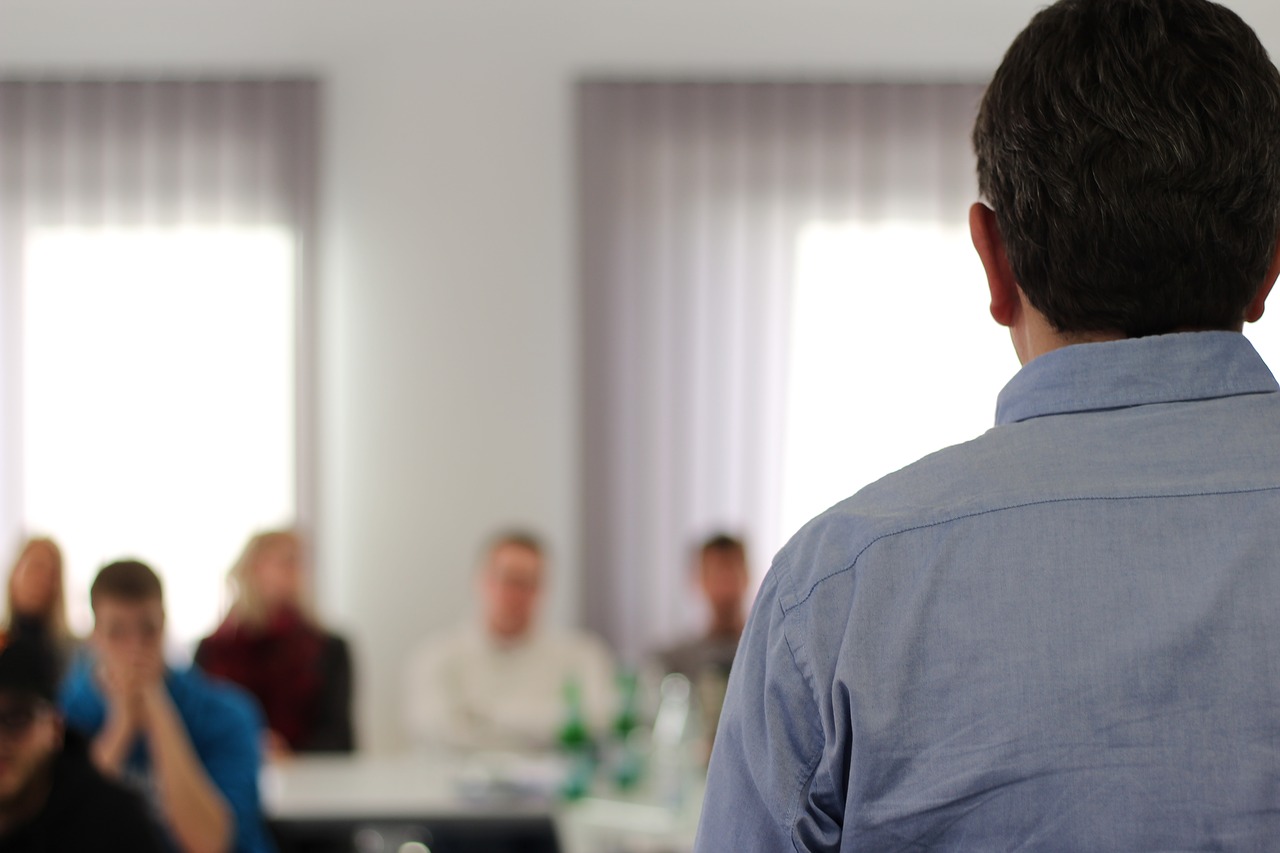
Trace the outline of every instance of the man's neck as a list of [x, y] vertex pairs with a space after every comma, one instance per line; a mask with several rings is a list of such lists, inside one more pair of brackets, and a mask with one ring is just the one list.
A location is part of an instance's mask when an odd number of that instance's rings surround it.
[[534, 631], [531, 627], [519, 632], [507, 632], [501, 631], [491, 625], [486, 625], [484, 633], [490, 643], [494, 646], [500, 648], [516, 648], [527, 644], [534, 635]]
[[739, 638], [744, 628], [745, 621], [740, 613], [735, 613], [714, 616], [707, 635], [712, 638]]
[[54, 756], [35, 775], [25, 789], [10, 800], [0, 803], [0, 839], [34, 819], [46, 805], [52, 789]]
[[1126, 336], [1118, 332], [1060, 332], [1040, 312], [1030, 305], [1023, 293], [1019, 292], [1019, 296], [1022, 301], [1022, 310], [1019, 322], [1010, 327], [1010, 335], [1020, 363], [1024, 365], [1040, 355], [1071, 345], [1120, 340]]

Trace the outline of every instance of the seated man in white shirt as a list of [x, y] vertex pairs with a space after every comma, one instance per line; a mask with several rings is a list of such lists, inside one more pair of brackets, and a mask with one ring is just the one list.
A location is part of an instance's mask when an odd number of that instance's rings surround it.
[[414, 742], [421, 745], [472, 750], [495, 749], [537, 750], [551, 747], [570, 713], [570, 702], [579, 701], [583, 721], [593, 734], [601, 734], [609, 722], [616, 690], [611, 656], [600, 641], [582, 633], [541, 631], [536, 622], [546, 574], [544, 547], [536, 537], [524, 532], [507, 532], [494, 537], [484, 552], [478, 578], [482, 617], [428, 640], [413, 654], [407, 673], [407, 727]]

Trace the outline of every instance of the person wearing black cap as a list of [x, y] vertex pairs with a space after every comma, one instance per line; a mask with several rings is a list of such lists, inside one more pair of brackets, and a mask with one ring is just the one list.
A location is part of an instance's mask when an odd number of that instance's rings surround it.
[[0, 853], [84, 850], [162, 852], [161, 837], [140, 797], [102, 775], [92, 764], [84, 737], [66, 729], [55, 702], [54, 665], [50, 651], [32, 641], [15, 640], [0, 648]]

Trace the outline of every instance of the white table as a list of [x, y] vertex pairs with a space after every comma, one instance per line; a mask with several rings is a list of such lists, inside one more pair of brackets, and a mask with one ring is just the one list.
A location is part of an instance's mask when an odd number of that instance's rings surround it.
[[473, 756], [406, 754], [394, 756], [367, 755], [302, 757], [264, 768], [261, 782], [264, 810], [274, 823], [299, 825], [318, 821], [343, 821], [355, 826], [413, 818], [422, 822], [470, 820], [496, 825], [505, 821], [527, 825], [550, 819], [564, 853], [680, 853], [691, 850], [701, 798], [701, 785], [694, 779], [685, 796], [666, 806], [656, 805], [643, 793], [621, 794], [603, 789], [573, 802], [561, 802], [556, 795], [563, 768], [553, 757], [490, 754]]

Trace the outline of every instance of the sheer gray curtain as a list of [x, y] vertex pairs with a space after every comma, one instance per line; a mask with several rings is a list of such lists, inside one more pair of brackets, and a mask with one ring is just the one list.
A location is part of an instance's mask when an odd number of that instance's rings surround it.
[[310, 517], [312, 425], [311, 332], [316, 261], [319, 88], [314, 81], [9, 81], [0, 82], [0, 349], [4, 367], [0, 374], [0, 445], [6, 472], [0, 483], [0, 523], [8, 540], [17, 530], [22, 439], [19, 428], [23, 256], [26, 239], [36, 229], [65, 226], [89, 228], [159, 226], [285, 226], [294, 239], [298, 314], [298, 495], [300, 516]]
[[798, 234], [810, 222], [962, 221], [976, 191], [968, 136], [982, 88], [962, 85], [863, 85], [839, 83], [647, 83], [587, 81], [578, 90], [582, 315], [585, 621], [631, 661], [699, 626], [702, 614], [692, 586], [690, 546], [711, 531], [725, 529], [746, 536], [758, 581], [785, 535], [780, 520], [791, 301]]

